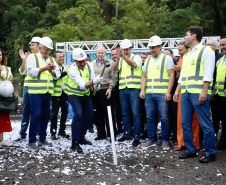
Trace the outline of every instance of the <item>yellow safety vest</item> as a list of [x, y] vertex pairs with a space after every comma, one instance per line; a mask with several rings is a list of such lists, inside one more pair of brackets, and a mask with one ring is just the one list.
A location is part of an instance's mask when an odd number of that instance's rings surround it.
[[[120, 65], [119, 80], [119, 89], [130, 88], [140, 89], [141, 87], [141, 86], [142, 68], [140, 67], [136, 68], [136, 69], [127, 64], [121, 57], [120, 61]], [[131, 56], [130, 59], [133, 60], [135, 56]]]
[[167, 57], [170, 57], [163, 54], [157, 59], [157, 60], [154, 66], [154, 61], [153, 57], [145, 60], [147, 60], [146, 64], [147, 76], [147, 88], [146, 93], [150, 93], [153, 91], [157, 93], [166, 93], [168, 89], [169, 81], [169, 76], [167, 68]]
[[[47, 70], [41, 73], [36, 77], [30, 77], [29, 74], [26, 81], [25, 79], [25, 82], [28, 86], [28, 93], [31, 94], [38, 94], [53, 93], [53, 77], [51, 73]], [[42, 59], [38, 54], [31, 54], [33, 58], [34, 62], [35, 69], [36, 68], [41, 68], [46, 66], [46, 65]], [[50, 63], [54, 64], [53, 59], [52, 57], [48, 57], [46, 64]]]
[[[73, 95], [82, 96], [87, 95], [88, 97], [90, 93], [89, 89], [85, 90], [82, 90], [74, 80], [68, 76], [68, 83], [66, 85], [67, 87], [65, 91], [68, 95]], [[87, 68], [84, 69], [84, 73], [81, 69], [77, 69], [80, 74], [80, 75], [83, 79], [85, 82], [89, 82], [91, 77], [91, 66], [87, 61]], [[77, 68], [76, 64], [74, 64], [68, 69], [68, 73], [69, 75], [69, 71], [73, 68]]]
[[[184, 55], [183, 60], [183, 68], [181, 86], [181, 92], [182, 94], [188, 91], [189, 93], [198, 94], [202, 92], [204, 84], [203, 80], [204, 74], [204, 55], [203, 55], [206, 49], [210, 47], [204, 46], [202, 46], [194, 52], [190, 59], [189, 60], [190, 51], [186, 54]], [[211, 95], [212, 84], [212, 82], [209, 86], [207, 94]]]
[[215, 89], [216, 89], [215, 94], [221, 96], [225, 97], [224, 90], [224, 86], [226, 74], [226, 57], [224, 56], [220, 58], [217, 63], [217, 74], [216, 78]]
[[[67, 87], [68, 77], [68, 75], [64, 76], [64, 77], [57, 80], [55, 80], [53, 81], [54, 85], [54, 89], [52, 94], [50, 95], [53, 96], [61, 96], [62, 92], [62, 90], [65, 91]], [[68, 70], [68, 66], [67, 65], [63, 65], [63, 71], [61, 72], [66, 72]], [[64, 86], [62, 89], [62, 82], [63, 81]]]
[[[1, 70], [1, 74], [5, 79], [9, 79], [11, 74], [11, 68], [6, 66], [2, 66], [3, 68], [2, 72]], [[0, 83], [2, 81], [1, 77], [0, 79]]]

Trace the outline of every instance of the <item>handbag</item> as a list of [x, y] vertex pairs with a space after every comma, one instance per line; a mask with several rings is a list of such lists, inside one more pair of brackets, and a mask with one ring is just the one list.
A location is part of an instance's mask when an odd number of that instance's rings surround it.
[[12, 111], [16, 111], [18, 108], [18, 96], [15, 96], [14, 93], [9, 97], [5, 98], [5, 97], [0, 96], [0, 112], [7, 112], [5, 113], [9, 112], [8, 113]]

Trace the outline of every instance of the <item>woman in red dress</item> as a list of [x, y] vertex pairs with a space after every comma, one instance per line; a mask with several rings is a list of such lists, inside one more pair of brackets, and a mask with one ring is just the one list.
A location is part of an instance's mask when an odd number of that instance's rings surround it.
[[[9, 113], [0, 112], [0, 146], [11, 146], [14, 144], [7, 141], [3, 140], [3, 133], [6, 132], [11, 132], [12, 130], [10, 119], [10, 117]], [[12, 81], [11, 80], [12, 77], [11, 68], [6, 66], [7, 64], [7, 58], [2, 49], [0, 47], [0, 82], [6, 80]]]

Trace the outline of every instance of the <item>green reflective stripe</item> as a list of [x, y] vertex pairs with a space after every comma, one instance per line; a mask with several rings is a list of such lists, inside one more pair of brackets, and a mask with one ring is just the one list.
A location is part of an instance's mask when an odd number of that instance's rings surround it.
[[54, 90], [53, 94], [54, 93], [60, 93], [61, 95], [61, 91]]
[[206, 47], [205, 45], [201, 50], [198, 56], [196, 67], [195, 80], [198, 80], [199, 75], [200, 71], [200, 68], [202, 55]]
[[36, 79], [38, 80], [33, 79], [35, 80], [25, 80], [25, 83], [47, 83], [49, 81], [47, 80], [42, 80]]
[[87, 63], [89, 74], [89, 82], [91, 79], [91, 70], [89, 65]]
[[54, 62], [52, 58], [52, 57], [47, 56], [50, 58], [50, 61], [53, 65], [54, 63]]
[[142, 83], [140, 82], [127, 82], [127, 85], [133, 84], [136, 85], [140, 85]]
[[[162, 60], [161, 68], [160, 75], [160, 82], [162, 82], [163, 78], [164, 69], [166, 56], [165, 54]], [[169, 80], [168, 79], [168, 81], [169, 81]], [[168, 88], [168, 87], [167, 86], [167, 88]]]
[[152, 82], [152, 79], [147, 79], [147, 82]]
[[82, 77], [82, 75], [80, 69], [78, 69], [79, 72], [81, 77]]
[[141, 77], [139, 76], [134, 76], [130, 75], [132, 76], [127, 76], [126, 79], [134, 78], [135, 79], [141, 79]]
[[[182, 84], [181, 89], [186, 89], [188, 88], [189, 89], [193, 88], [196, 89], [203, 89], [203, 86], [205, 85], [189, 85], [185, 86], [187, 85], [183, 85]], [[211, 90], [212, 88], [212, 86], [210, 86], [209, 85], [208, 90]], [[186, 87], [187, 87], [187, 88], [186, 88]]]
[[40, 68], [38, 58], [36, 54], [34, 54], [36, 63], [36, 68]]
[[6, 77], [4, 78], [8, 79], [9, 72], [9, 68], [5, 66], [6, 73]]
[[154, 79], [154, 82], [169, 82], [169, 79]]
[[218, 89], [218, 92], [224, 92], [224, 89]]
[[[76, 95], [81, 96], [82, 94], [77, 93], [73, 91], [66, 89], [68, 90], [64, 90], [66, 91], [64, 92], [73, 93], [73, 95]], [[69, 96], [70, 96], [70, 95], [69, 94]]]
[[88, 90], [82, 90], [79, 86], [76, 88], [71, 87], [68, 83], [66, 86], [72, 90], [79, 91], [79, 92], [86, 91]]
[[126, 85], [126, 83], [119, 83], [119, 87], [120, 86]]
[[159, 86], [153, 85], [153, 89], [168, 89], [168, 86]]
[[125, 80], [127, 78], [123, 77], [120, 77], [119, 80]]
[[[131, 76], [134, 76], [134, 69], [135, 68], [131, 67]], [[133, 60], [135, 56], [133, 56], [131, 60]]]
[[149, 62], [151, 58], [152, 57], [150, 57], [147, 62], [146, 67], [146, 72], [148, 70]]
[[224, 82], [217, 82], [217, 85], [224, 85]]
[[182, 77], [182, 81], [186, 81], [186, 77]]
[[53, 87], [49, 87], [49, 88], [45, 86], [46, 87], [29, 87], [31, 86], [27, 87], [31, 90], [47, 90], [48, 89], [53, 90]]
[[187, 80], [203, 80], [203, 76], [189, 76], [188, 75]]
[[59, 88], [61, 88], [61, 85], [54, 85], [54, 87]]

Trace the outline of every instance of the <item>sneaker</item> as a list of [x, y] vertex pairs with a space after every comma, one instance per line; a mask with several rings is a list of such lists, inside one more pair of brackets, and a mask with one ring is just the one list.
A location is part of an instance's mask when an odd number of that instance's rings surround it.
[[136, 139], [134, 139], [134, 141], [132, 143], [133, 146], [138, 146], [140, 143], [140, 141]]
[[17, 142], [26, 140], [26, 137], [18, 136], [20, 137], [13, 141]]
[[89, 141], [85, 139], [81, 140], [79, 140], [79, 144], [84, 145], [91, 145], [93, 144]]
[[40, 140], [39, 142], [39, 146], [40, 145], [52, 146], [53, 145], [46, 140], [42, 140], [44, 141]]
[[83, 153], [83, 151], [78, 142], [75, 142], [73, 145], [72, 143], [71, 150], [75, 152], [76, 149], [78, 153]]
[[71, 137], [67, 134], [66, 133], [64, 130], [63, 132], [59, 132], [58, 135], [64, 137], [62, 138], [67, 138]]
[[105, 138], [103, 137], [97, 137], [94, 139], [95, 141], [102, 140], [106, 139], [106, 136]]
[[53, 140], [57, 140], [59, 138], [57, 138], [55, 133], [51, 133], [51, 139]]
[[155, 142], [151, 140], [148, 140], [142, 147], [143, 149], [147, 149], [147, 148], [156, 146]]
[[127, 138], [123, 136], [119, 139], [118, 140], [119, 142], [123, 142], [127, 140], [131, 140], [131, 138]]
[[28, 146], [30, 148], [36, 150], [38, 149], [38, 145], [37, 147], [36, 142], [32, 143], [29, 143]]
[[169, 142], [165, 140], [162, 141], [162, 146], [163, 150], [170, 150]]
[[2, 140], [2, 142], [0, 142], [0, 146], [6, 146], [10, 147], [13, 146], [13, 143], [7, 142], [9, 141]]

